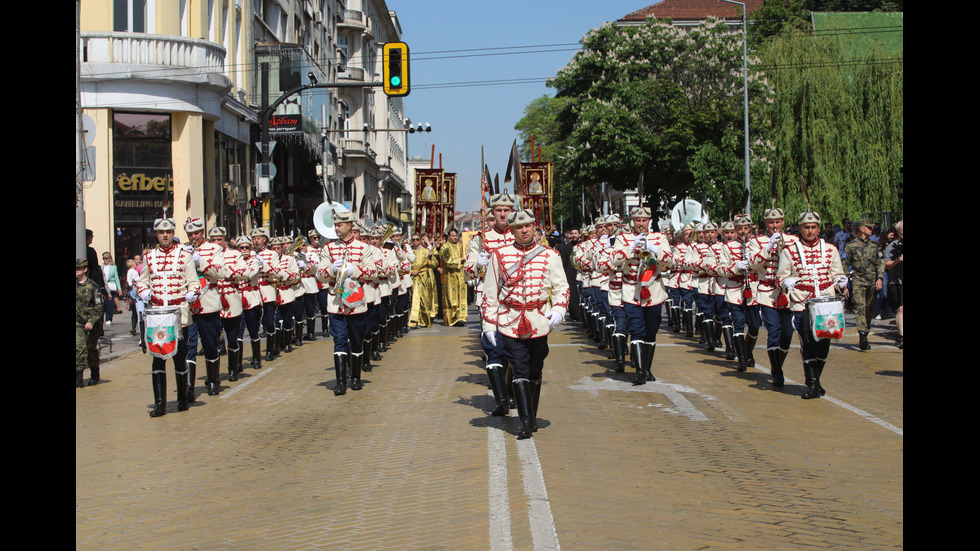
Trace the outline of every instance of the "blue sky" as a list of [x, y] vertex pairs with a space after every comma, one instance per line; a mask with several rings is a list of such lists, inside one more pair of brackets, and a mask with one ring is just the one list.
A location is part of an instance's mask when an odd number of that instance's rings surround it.
[[[410, 48], [412, 92], [405, 99], [407, 116], [415, 123], [431, 123], [433, 132], [408, 135], [408, 155], [429, 157], [434, 144], [436, 167], [441, 153], [444, 170], [458, 173], [457, 210], [478, 210], [481, 145], [492, 175], [499, 172], [502, 188], [510, 147], [517, 135], [514, 127], [531, 101], [544, 95], [554, 96], [554, 90], [546, 87], [543, 79], [553, 77], [573, 56], [580, 40], [588, 31], [654, 3], [659, 0], [620, 0], [514, 1], [476, 2], [465, 0], [386, 0], [389, 10], [395, 11], [402, 28], [402, 39]], [[452, 84], [485, 81], [512, 81], [535, 78], [536, 82], [477, 86], [457, 86]]]

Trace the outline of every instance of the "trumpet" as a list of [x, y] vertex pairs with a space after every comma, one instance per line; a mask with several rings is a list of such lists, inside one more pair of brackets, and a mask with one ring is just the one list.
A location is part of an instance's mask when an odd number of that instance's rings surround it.
[[335, 273], [336, 280], [331, 292], [340, 296], [343, 293], [344, 287], [348, 278], [347, 271], [349, 258], [349, 251], [345, 250], [342, 259], [342, 263]]
[[647, 233], [640, 233], [634, 242], [634, 246], [636, 246], [639, 250], [639, 255], [641, 260], [648, 263], [653, 256], [652, 252], [649, 250], [648, 245]]

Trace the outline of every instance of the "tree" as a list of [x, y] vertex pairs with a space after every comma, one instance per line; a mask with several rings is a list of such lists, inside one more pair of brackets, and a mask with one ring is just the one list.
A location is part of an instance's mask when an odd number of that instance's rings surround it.
[[[565, 140], [569, 159], [566, 177], [579, 186], [606, 181], [618, 190], [635, 189], [641, 173], [644, 177], [645, 203], [662, 213], [678, 199], [711, 186], [712, 175], [729, 166], [727, 173], [713, 179], [734, 183], [744, 179], [731, 160], [740, 157], [743, 114], [741, 36], [720, 21], [710, 20], [687, 33], [673, 26], [670, 21], [647, 20], [646, 25], [619, 27], [609, 23], [589, 33], [582, 40], [583, 48], [549, 85], [557, 90], [557, 97], [569, 100], [559, 117], [559, 136]], [[729, 161], [706, 172], [707, 159], [724, 155]], [[749, 82], [758, 93], [759, 83]]]

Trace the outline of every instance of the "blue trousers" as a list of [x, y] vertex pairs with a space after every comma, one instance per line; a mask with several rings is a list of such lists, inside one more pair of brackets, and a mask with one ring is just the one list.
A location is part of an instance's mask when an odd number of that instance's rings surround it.
[[793, 314], [790, 310], [785, 308], [779, 309], [766, 306], [761, 306], [761, 318], [767, 329], [767, 350], [778, 349], [786, 351], [790, 349], [794, 329]]
[[334, 353], [345, 353], [358, 354], [363, 352], [364, 337], [367, 330], [367, 313], [346, 315], [338, 314], [330, 314], [329, 330], [334, 342]]
[[549, 350], [547, 342], [547, 336], [527, 339], [520, 339], [509, 337], [505, 335], [500, 335], [500, 343], [504, 356], [511, 362], [514, 380], [525, 379], [533, 381], [542, 381], [542, 376], [544, 359], [548, 356]]
[[660, 304], [647, 307], [643, 307], [625, 302], [623, 306], [626, 318], [626, 326], [624, 332], [628, 333], [633, 341], [656, 342], [656, 338], [662, 319], [662, 308]]

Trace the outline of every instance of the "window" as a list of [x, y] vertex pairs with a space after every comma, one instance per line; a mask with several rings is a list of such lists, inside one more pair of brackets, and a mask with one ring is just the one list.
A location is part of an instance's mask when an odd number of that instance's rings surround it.
[[147, 32], [147, 0], [113, 0], [113, 30], [117, 32]]

